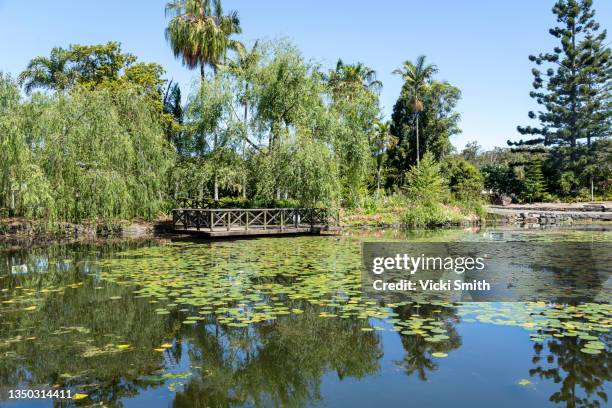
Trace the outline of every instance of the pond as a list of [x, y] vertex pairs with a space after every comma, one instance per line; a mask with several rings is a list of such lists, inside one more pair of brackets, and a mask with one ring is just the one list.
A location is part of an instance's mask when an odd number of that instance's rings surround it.
[[363, 296], [361, 289], [361, 243], [366, 240], [463, 241], [612, 242], [612, 232], [592, 226], [588, 229], [527, 230], [503, 228], [425, 232], [379, 231], [353, 231], [342, 237], [305, 236], [209, 242], [186, 240], [57, 245], [27, 250], [0, 249], [0, 402], [23, 407], [53, 406], [52, 400], [10, 400], [10, 390], [71, 390], [73, 400], [61, 404], [137, 407], [347, 406], [486, 407], [605, 406], [612, 395], [610, 361], [612, 307], [609, 302], [557, 306], [541, 303], [409, 303], [385, 304]]

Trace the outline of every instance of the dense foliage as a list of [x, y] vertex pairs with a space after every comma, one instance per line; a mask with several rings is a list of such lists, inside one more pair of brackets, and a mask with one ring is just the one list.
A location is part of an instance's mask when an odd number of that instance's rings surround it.
[[538, 112], [529, 112], [529, 118], [539, 120], [539, 126], [517, 127], [520, 134], [536, 136], [534, 138], [508, 144], [520, 146], [545, 146], [547, 150], [544, 166], [552, 171], [545, 175], [552, 192], [562, 195], [584, 195], [584, 190], [589, 189], [592, 196], [596, 191], [602, 195], [609, 194], [605, 187], [612, 176], [609, 163], [612, 158], [612, 150], [609, 143], [612, 132], [612, 51], [606, 42], [607, 30], [601, 30], [592, 7], [592, 0], [558, 0], [552, 9], [559, 25], [550, 29], [550, 33], [559, 43], [552, 51], [528, 57], [537, 65], [532, 71], [534, 78], [532, 96], [543, 109]]
[[398, 142], [389, 151], [389, 174], [388, 185], [395, 184], [404, 184], [403, 175], [411, 166], [417, 164], [417, 160], [426, 152], [431, 152], [437, 160], [441, 160], [452, 151], [451, 137], [461, 132], [458, 126], [460, 115], [455, 108], [461, 96], [460, 89], [446, 82], [435, 81], [428, 76], [424, 83], [419, 85], [419, 94], [418, 99], [414, 96], [415, 92], [408, 81], [404, 86], [401, 94], [393, 108], [391, 127], [391, 133], [398, 138]]
[[418, 166], [412, 166], [405, 176], [407, 181], [406, 194], [411, 204], [405, 216], [404, 220], [407, 225], [414, 226], [439, 226], [456, 222], [455, 216], [445, 207], [441, 203], [449, 203], [449, 182], [442, 174], [441, 165], [435, 159], [432, 153], [427, 152], [423, 157]]
[[450, 191], [456, 200], [463, 201], [477, 201], [481, 200], [482, 192], [484, 188], [484, 180], [482, 174], [473, 164], [459, 156], [453, 156], [447, 158], [442, 164], [442, 172], [448, 180]]
[[[239, 194], [256, 201], [263, 202], [291, 198], [304, 205], [324, 205], [332, 203], [341, 196], [349, 203], [357, 202], [366, 185], [371, 167], [369, 137], [374, 131], [374, 123], [379, 112], [377, 96], [366, 88], [356, 87], [349, 90], [344, 85], [341, 90], [328, 85], [317, 67], [305, 61], [296, 48], [285, 42], [259, 45], [249, 60], [219, 69], [218, 74], [206, 78], [190, 97], [184, 123], [185, 136], [181, 146], [182, 158], [174, 176], [173, 193], [175, 197], [190, 196], [201, 198], [212, 196]], [[183, 178], [184, 168], [192, 166], [197, 157], [202, 165], [200, 172], [186, 171], [192, 175], [201, 174], [200, 178]]]
[[1, 175], [0, 205], [12, 214], [77, 222], [88, 219], [112, 220], [139, 217], [151, 219], [164, 209], [164, 176], [173, 159], [172, 152], [164, 137], [158, 112], [150, 99], [136, 88], [124, 86], [113, 91], [104, 88], [95, 90], [79, 89], [67, 95], [59, 94], [48, 96], [37, 94], [31, 100], [21, 101], [17, 85], [9, 78], [3, 76], [0, 80], [0, 142], [3, 157], [0, 161]]
[[394, 71], [404, 81], [389, 122], [383, 116], [378, 93], [382, 87], [373, 69], [359, 62], [350, 64], [341, 60], [329, 71], [305, 59], [294, 45], [286, 41], [256, 42], [249, 48], [235, 38], [242, 31], [237, 11], [224, 12], [220, 0], [174, 0], [165, 5], [169, 21], [165, 36], [173, 52], [189, 69], [200, 68], [200, 80], [188, 94], [172, 81], [166, 83], [161, 65], [139, 61], [135, 55], [122, 52], [119, 42], [53, 48], [48, 57], [34, 57], [16, 81], [0, 76], [0, 208], [3, 213], [42, 219], [71, 221], [152, 218], [185, 198], [204, 200], [215, 206], [337, 206], [373, 214], [389, 205], [408, 210], [405, 221], [413, 225], [449, 223], [457, 216], [450, 209], [476, 213], [489, 192], [491, 197], [507, 196], [518, 202], [559, 198], [588, 198], [587, 189], [602, 198], [611, 195], [612, 145], [610, 138], [610, 50], [605, 43], [606, 34], [595, 21], [591, 0], [558, 0], [553, 10], [560, 24], [549, 32], [562, 43], [553, 52], [530, 57], [536, 64], [532, 94], [543, 110], [529, 115], [540, 122], [538, 127], [519, 127], [520, 132], [538, 137], [483, 153], [476, 142], [468, 144], [461, 154], [456, 154], [450, 139], [460, 132], [457, 108], [462, 91], [448, 82], [437, 80], [438, 67], [421, 56]]

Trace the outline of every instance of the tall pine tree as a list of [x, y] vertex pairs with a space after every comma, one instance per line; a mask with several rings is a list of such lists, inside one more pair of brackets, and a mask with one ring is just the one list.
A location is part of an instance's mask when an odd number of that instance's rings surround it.
[[609, 137], [612, 129], [611, 112], [612, 75], [611, 50], [605, 43], [606, 30], [600, 31], [600, 26], [594, 19], [595, 12], [592, 8], [593, 0], [558, 0], [552, 10], [557, 17], [559, 25], [549, 30], [550, 34], [560, 40], [560, 45], [555, 47], [553, 52], [528, 57], [538, 66], [532, 70], [534, 77], [533, 85], [534, 89], [530, 94], [544, 109], [536, 113], [529, 112], [530, 119], [539, 119], [539, 127], [518, 127], [518, 131], [524, 135], [535, 135], [536, 138], [515, 143], [507, 142], [511, 145], [575, 146], [582, 141], [589, 143], [595, 138]]

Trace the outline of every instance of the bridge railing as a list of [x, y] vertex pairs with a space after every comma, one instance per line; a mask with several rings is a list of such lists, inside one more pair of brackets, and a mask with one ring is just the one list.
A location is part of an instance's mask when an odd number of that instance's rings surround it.
[[191, 229], [215, 231], [213, 230], [254, 229], [266, 230], [271, 229], [303, 228], [339, 226], [339, 216], [338, 211], [324, 208], [286, 208], [264, 209], [217, 209], [195, 208], [181, 208], [173, 210], [173, 227], [178, 230], [182, 229], [186, 230]]

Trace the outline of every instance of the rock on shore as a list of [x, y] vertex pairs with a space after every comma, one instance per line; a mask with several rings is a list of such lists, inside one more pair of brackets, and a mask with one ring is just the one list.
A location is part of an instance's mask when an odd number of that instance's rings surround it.
[[612, 221], [612, 202], [599, 202], [597, 203], [546, 203], [522, 204], [513, 204], [504, 206], [492, 205], [486, 207], [487, 213], [497, 217], [508, 223], [535, 224], [549, 225], [561, 223], [582, 222], [607, 222]]

